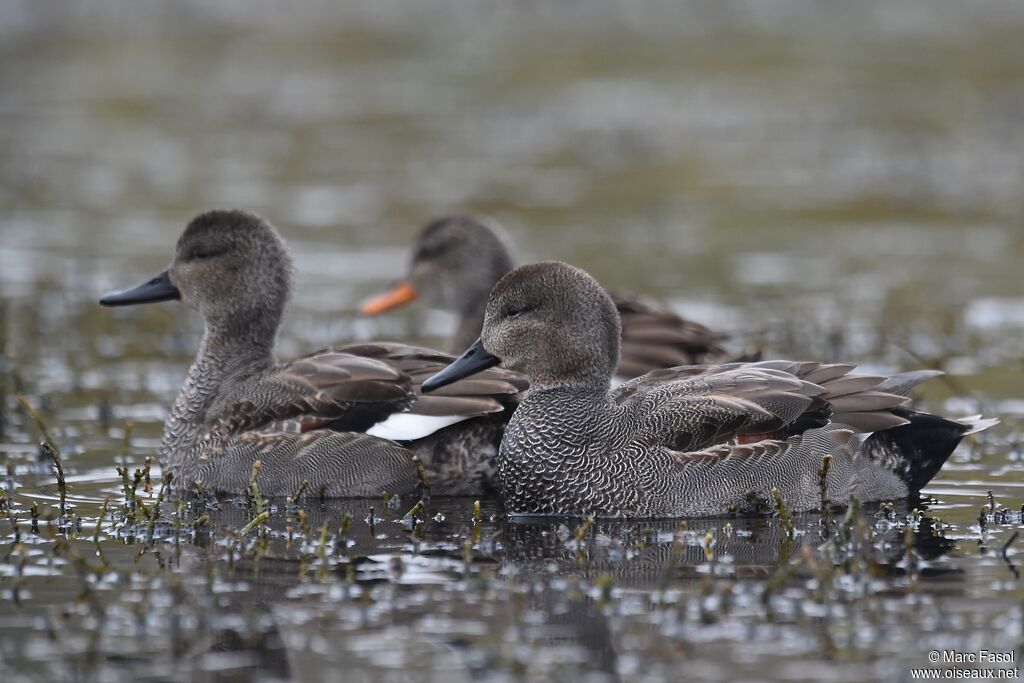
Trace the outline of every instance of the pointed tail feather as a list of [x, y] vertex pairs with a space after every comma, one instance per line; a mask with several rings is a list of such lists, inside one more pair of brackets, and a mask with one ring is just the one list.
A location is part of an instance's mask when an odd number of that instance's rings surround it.
[[997, 418], [984, 418], [979, 414], [977, 415], [961, 418], [957, 418], [953, 420], [967, 428], [967, 432], [964, 432], [964, 436], [978, 433], [996, 425], [1001, 421]]
[[944, 372], [936, 370], [919, 370], [894, 374], [875, 387], [875, 391], [879, 391], [902, 396], [909, 396], [910, 391], [922, 383], [928, 380], [945, 374]]

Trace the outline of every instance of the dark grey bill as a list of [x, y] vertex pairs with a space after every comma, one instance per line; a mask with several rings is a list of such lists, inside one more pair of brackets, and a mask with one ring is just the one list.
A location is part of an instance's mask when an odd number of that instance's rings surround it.
[[164, 271], [145, 282], [131, 288], [109, 293], [102, 297], [99, 303], [108, 307], [123, 306], [174, 300], [180, 300], [180, 291], [172, 284], [168, 271]]
[[428, 393], [452, 383], [458, 380], [499, 364], [500, 360], [485, 350], [479, 338], [461, 355], [444, 369], [429, 378], [422, 383], [421, 388], [424, 393]]

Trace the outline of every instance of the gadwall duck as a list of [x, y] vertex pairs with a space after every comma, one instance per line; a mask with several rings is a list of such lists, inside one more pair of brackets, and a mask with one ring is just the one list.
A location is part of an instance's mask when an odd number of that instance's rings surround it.
[[[456, 215], [437, 219], [426, 226], [417, 237], [406, 278], [389, 291], [366, 300], [359, 310], [366, 315], [375, 315], [422, 297], [430, 306], [456, 313], [458, 318], [457, 326], [448, 351], [459, 353], [479, 337], [488, 295], [499, 279], [515, 267], [508, 242], [500, 227], [493, 220], [467, 215]], [[622, 322], [621, 355], [616, 373], [618, 377], [631, 378], [654, 369], [703, 362], [725, 360], [726, 354], [720, 344], [728, 335], [714, 332], [702, 324], [684, 319], [664, 307], [625, 294], [612, 294]]]
[[[803, 511], [846, 504], [851, 494], [863, 501], [898, 499], [916, 492], [932, 478], [964, 435], [988, 427], [996, 421], [973, 418], [957, 421], [914, 412], [905, 407], [907, 391], [937, 373], [926, 370], [887, 378], [849, 375], [854, 365], [773, 361], [658, 370], [609, 390], [619, 349], [620, 325], [614, 302], [589, 274], [559, 261], [519, 267], [501, 279], [488, 299], [481, 338], [451, 366], [422, 384], [425, 392], [498, 364], [529, 376], [530, 386], [507, 427], [498, 457], [498, 476], [505, 505], [511, 514], [559, 514], [637, 517], [704, 516], [771, 509], [776, 488], [790, 510]], [[863, 445], [854, 432], [873, 432]]]
[[258, 481], [264, 495], [291, 495], [307, 480], [310, 492], [330, 496], [376, 496], [383, 491], [407, 494], [425, 483], [433, 493], [478, 494], [493, 474], [493, 461], [504, 425], [526, 382], [513, 373], [498, 370], [475, 382], [460, 382], [445, 396], [422, 397], [419, 382], [451, 362], [451, 355], [401, 344], [375, 343], [327, 349], [279, 366], [274, 359], [275, 337], [292, 288], [292, 260], [276, 230], [259, 216], [240, 211], [209, 211], [192, 220], [179, 239], [170, 268], [137, 287], [104, 296], [100, 303], [107, 307], [177, 300], [197, 309], [205, 321], [205, 331], [196, 357], [166, 422], [159, 454], [162, 467], [173, 474], [173, 485], [184, 488], [200, 483], [220, 492], [238, 493], [246, 489], [256, 460], [263, 462]]

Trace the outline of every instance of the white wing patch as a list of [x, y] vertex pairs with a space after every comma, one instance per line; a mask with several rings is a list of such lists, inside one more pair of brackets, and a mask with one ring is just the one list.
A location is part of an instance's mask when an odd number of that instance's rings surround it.
[[379, 422], [365, 432], [372, 436], [399, 441], [410, 441], [428, 436], [445, 427], [470, 419], [470, 416], [426, 416], [407, 413], [397, 413], [391, 415], [383, 421]]

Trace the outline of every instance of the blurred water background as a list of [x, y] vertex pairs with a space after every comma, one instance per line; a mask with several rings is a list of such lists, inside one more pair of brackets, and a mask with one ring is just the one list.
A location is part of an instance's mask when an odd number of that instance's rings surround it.
[[[4, 354], [0, 456], [7, 464], [6, 491], [21, 522], [0, 521], [0, 671], [6, 680], [469, 680], [622, 680], [905, 679], [932, 646], [1011, 648], [1022, 640], [1021, 597], [1009, 538], [1020, 525], [1024, 349], [1024, 5], [1015, 0], [593, 2], [427, 0], [418, 2], [161, 2], [22, 0], [0, 5], [0, 333]], [[300, 551], [282, 549], [275, 569], [224, 579], [226, 541], [191, 545], [182, 560], [140, 551], [112, 531], [100, 544], [120, 570], [101, 579], [52, 554], [53, 538], [29, 531], [28, 507], [54, 505], [53, 476], [37, 456], [37, 432], [13, 398], [20, 391], [42, 409], [64, 452], [77, 510], [90, 537], [104, 497], [121, 490], [114, 460], [136, 467], [150, 455], [200, 334], [198, 317], [176, 304], [112, 311], [97, 308], [98, 296], [163, 268], [185, 223], [202, 209], [237, 206], [261, 213], [278, 227], [296, 255], [298, 289], [281, 335], [282, 358], [351, 339], [390, 338], [440, 344], [452, 320], [422, 307], [371, 321], [353, 315], [358, 300], [403, 275], [410, 239], [429, 218], [451, 211], [483, 212], [502, 222], [525, 260], [561, 258], [586, 268], [607, 285], [661, 298], [689, 317], [736, 333], [736, 348], [758, 343], [772, 356], [852, 360], [881, 371], [937, 367], [950, 373], [922, 390], [922, 405], [936, 412], [998, 414], [1003, 425], [962, 447], [928, 490], [941, 544], [893, 575], [858, 574], [837, 604], [817, 598], [821, 577], [782, 574], [777, 520], [704, 522], [683, 534], [700, 550], [707, 530], [736, 542], [721, 564], [705, 554], [674, 556], [679, 529], [603, 525], [581, 565], [573, 521], [511, 528], [488, 502], [478, 564], [463, 561], [463, 542], [475, 539], [469, 501], [436, 503], [447, 518], [419, 541], [391, 521], [356, 543], [361, 564], [334, 556], [329, 581], [300, 581]], [[792, 598], [779, 618], [761, 599], [776, 578]], [[634, 545], [660, 549], [654, 573], [635, 567]], [[818, 534], [819, 516], [798, 521], [804, 541]], [[343, 505], [309, 513], [336, 525]], [[871, 518], [882, 537], [898, 511]], [[220, 530], [241, 527], [226, 508]], [[130, 448], [122, 445], [127, 420], [134, 422]]]

